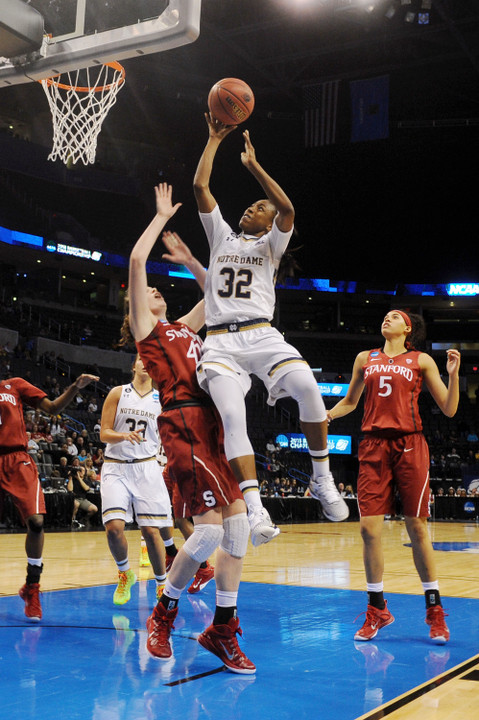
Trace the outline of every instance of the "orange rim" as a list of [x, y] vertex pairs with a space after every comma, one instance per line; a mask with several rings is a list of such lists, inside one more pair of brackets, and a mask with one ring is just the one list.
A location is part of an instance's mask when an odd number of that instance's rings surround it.
[[[121, 85], [125, 80], [125, 68], [118, 62], [115, 61], [110, 63], [106, 63], [104, 65], [112, 68], [120, 73], [120, 77], [114, 82], [106, 85], [93, 87], [87, 86], [78, 86], [61, 83], [55, 80], [62, 75], [59, 75], [44, 79], [48, 86], [55, 86], [61, 89], [68, 90], [73, 90], [85, 93], [93, 91], [96, 92], [101, 92], [105, 90], [109, 90], [116, 85]], [[42, 83], [42, 80], [38, 81]]]

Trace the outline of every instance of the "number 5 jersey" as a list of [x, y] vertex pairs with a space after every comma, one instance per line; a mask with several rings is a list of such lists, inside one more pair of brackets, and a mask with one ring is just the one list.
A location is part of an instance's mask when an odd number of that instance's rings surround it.
[[392, 358], [384, 354], [381, 349], [374, 349], [369, 352], [368, 358], [363, 368], [363, 377], [365, 386], [364, 414], [361, 428], [363, 432], [387, 436], [394, 436], [422, 431], [422, 423], [419, 413], [418, 398], [421, 391], [423, 378], [418, 360], [421, 353], [415, 350], [410, 350]]

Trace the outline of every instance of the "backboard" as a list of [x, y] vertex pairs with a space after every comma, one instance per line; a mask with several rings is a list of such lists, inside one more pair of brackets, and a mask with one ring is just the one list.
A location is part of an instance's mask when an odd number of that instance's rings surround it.
[[[68, 71], [147, 54], [159, 52], [193, 42], [199, 35], [201, 0], [30, 0], [29, 4], [43, 15], [46, 33], [41, 49], [27, 55], [10, 58], [2, 57], [2, 48], [0, 44], [0, 87], [40, 80]], [[0, 6], [0, 20], [3, 11]]]

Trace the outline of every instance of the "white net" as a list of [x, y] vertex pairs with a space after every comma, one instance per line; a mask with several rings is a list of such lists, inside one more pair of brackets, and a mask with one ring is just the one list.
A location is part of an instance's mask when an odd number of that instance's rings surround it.
[[95, 163], [97, 141], [104, 119], [116, 100], [119, 89], [123, 86], [125, 77], [124, 69], [119, 63], [115, 62], [80, 70], [67, 72], [53, 78], [43, 79], [41, 83], [47, 96], [52, 114], [53, 128], [53, 147], [48, 159], [53, 161], [59, 158], [66, 164], [74, 164], [80, 160], [86, 165]]

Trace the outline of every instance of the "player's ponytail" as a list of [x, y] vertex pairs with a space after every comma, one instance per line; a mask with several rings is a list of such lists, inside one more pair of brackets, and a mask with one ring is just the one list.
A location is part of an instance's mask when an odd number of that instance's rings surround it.
[[124, 318], [120, 333], [121, 334], [121, 338], [118, 343], [118, 347], [124, 347], [135, 346], [135, 340], [131, 332], [129, 320], [129, 302], [128, 293], [126, 293], [124, 300]]
[[407, 312], [408, 316], [411, 322], [411, 333], [409, 334], [405, 343], [407, 349], [419, 349], [424, 343], [426, 336], [426, 325], [422, 316], [418, 314]]

